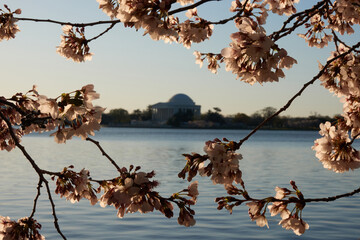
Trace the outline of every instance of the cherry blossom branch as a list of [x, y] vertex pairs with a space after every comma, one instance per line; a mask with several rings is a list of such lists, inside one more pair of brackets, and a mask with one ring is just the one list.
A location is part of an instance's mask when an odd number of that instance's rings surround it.
[[42, 185], [42, 181], [40, 178], [38, 183], [37, 190], [37, 194], [34, 200], [33, 209], [31, 214], [29, 218], [32, 219], [36, 211], [37, 202], [39, 197], [41, 193], [40, 188], [41, 190]]
[[297, 198], [283, 199], [277, 199], [273, 197], [265, 198], [265, 199], [245, 198], [245, 200], [238, 200], [242, 202], [251, 201], [255, 201], [260, 202], [258, 201], [277, 202], [281, 202], [285, 204], [292, 203], [296, 203], [303, 202], [301, 203], [320, 202], [329, 202], [337, 200], [345, 197], [349, 197], [354, 195], [360, 193], [360, 187], [350, 192], [346, 193], [328, 197], [318, 198], [307, 198], [301, 199]]
[[302, 200], [305, 202], [327, 202], [334, 201], [341, 198], [345, 197], [349, 197], [354, 195], [360, 193], [360, 187], [351, 192], [343, 194], [337, 195], [331, 197], [319, 198], [312, 198]]
[[95, 144], [98, 147], [104, 157], [105, 156], [111, 163], [112, 164], [113, 164], [117, 170], [117, 171], [121, 173], [122, 172], [121, 169], [111, 157], [106, 153], [102, 147], [101, 147], [99, 142], [88, 137], [87, 136], [86, 140], [91, 142]]
[[[335, 46], [336, 44], [336, 49], [338, 49], [338, 47], [339, 43], [340, 43], [345, 46], [345, 47], [350, 48], [350, 46], [342, 40], [339, 37], [334, 30], [331, 30], [334, 40]], [[358, 53], [360, 52], [359, 50], [358, 50], [353, 50]]]
[[356, 135], [352, 137], [352, 139], [349, 143], [349, 145], [352, 145], [357, 138], [358, 137], [360, 136], [360, 133], [356, 134]]
[[48, 19], [42, 19], [26, 18], [22, 18], [14, 17], [15, 20], [22, 21], [42, 22], [48, 23], [52, 23], [62, 25], [70, 25], [74, 27], [83, 27], [100, 25], [105, 24], [115, 24], [120, 23], [120, 20], [114, 20], [100, 21], [85, 23], [78, 23], [66, 22]]
[[245, 10], [247, 4], [249, 0], [246, 0], [244, 4], [243, 3], [243, 8], [235, 15], [227, 19], [225, 19], [215, 22], [209, 21], [209, 24], [220, 25], [226, 24], [228, 22], [234, 20], [239, 17], [241, 16], [241, 15]]
[[261, 128], [269, 121], [280, 114], [281, 113], [287, 110], [291, 105], [293, 101], [297, 98], [304, 92], [306, 88], [313, 84], [324, 72], [331, 63], [336, 60], [345, 56], [353, 51], [357, 48], [360, 47], [360, 42], [358, 42], [358, 43], [354, 45], [347, 51], [327, 61], [326, 63], [318, 74], [313, 77], [309, 82], [305, 83], [301, 89], [281, 108], [276, 112], [272, 115], [267, 118], [262, 122], [255, 128], [246, 136], [242, 139], [241, 139], [237, 145], [237, 149], [239, 149], [242, 144]]
[[48, 182], [49, 181], [44, 181], [47, 191], [49, 200], [51, 204], [52, 209], [52, 213], [54, 220], [54, 225], [57, 231], [62, 237], [65, 240], [66, 240], [66, 238], [62, 232], [61, 231], [58, 223], [58, 219], [56, 213], [55, 205], [53, 201], [50, 189]]
[[11, 102], [10, 102], [7, 100], [3, 98], [0, 98], [0, 103], [8, 106], [14, 109], [20, 113], [21, 114], [25, 116], [27, 115], [23, 110]]
[[115, 22], [113, 23], [104, 31], [98, 35], [86, 41], [89, 42], [90, 42], [97, 39], [112, 29], [118, 22]]
[[185, 6], [187, 7], [182, 7], [168, 12], [168, 15], [172, 15], [180, 12], [186, 11], [190, 9], [192, 9], [201, 5], [208, 2], [217, 1], [223, 1], [221, 0], [202, 0], [198, 2], [191, 5]]
[[[324, 0], [319, 2], [311, 8], [295, 14], [291, 15], [283, 24], [282, 28], [279, 30], [271, 34], [270, 37], [272, 37], [274, 41], [276, 41], [285, 36], [290, 34], [305, 23], [309, 19], [318, 12], [319, 12], [321, 7], [323, 7], [324, 4], [328, 2], [328, 0]], [[293, 19], [297, 19], [293, 26], [288, 28], [286, 27]], [[305, 15], [306, 17], [307, 18], [303, 19]]]
[[52, 212], [54, 219], [54, 225], [57, 231], [62, 237], [65, 240], [66, 240], [66, 238], [61, 231], [59, 226], [58, 223], [58, 219], [56, 215], [55, 206], [54, 202], [53, 202], [48, 182], [44, 176], [41, 169], [38, 166], [22, 145], [19, 142], [18, 138], [15, 136], [13, 128], [8, 118], [7, 119], [1, 111], [0, 112], [0, 118], [4, 120], [8, 127], [10, 135], [14, 141], [16, 146], [20, 149], [23, 154], [30, 163], [35, 170], [39, 176], [39, 181], [44, 182], [46, 186], [48, 194], [48, 197], [52, 207]]

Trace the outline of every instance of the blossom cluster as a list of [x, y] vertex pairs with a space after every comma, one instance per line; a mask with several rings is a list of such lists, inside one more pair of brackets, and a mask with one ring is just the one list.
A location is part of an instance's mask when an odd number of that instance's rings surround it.
[[304, 34], [299, 34], [300, 37], [304, 38], [310, 47], [314, 46], [320, 48], [327, 46], [328, 42], [333, 40], [333, 35], [336, 32], [340, 33], [341, 35], [354, 33], [353, 25], [360, 24], [360, 19], [359, 15], [360, 9], [360, 5], [358, 0], [338, 0], [331, 4], [324, 4], [322, 7], [313, 9], [313, 12], [309, 14], [311, 17], [309, 22], [304, 26], [309, 30]]
[[50, 135], [54, 136], [56, 142], [63, 143], [70, 139], [74, 136], [78, 136], [85, 140], [90, 135], [94, 135], [94, 130], [100, 130], [101, 115], [105, 109], [97, 106], [93, 106], [92, 101], [99, 98], [99, 94], [94, 91], [94, 86], [90, 84], [70, 93], [65, 93], [56, 98], [49, 98], [44, 95], [39, 94], [35, 86], [25, 94], [17, 93], [9, 99], [4, 98], [0, 98], [0, 110], [5, 119], [0, 118], [0, 149], [9, 151], [15, 147], [15, 142], [11, 134], [12, 130], [16, 138], [20, 141], [21, 136], [34, 132], [55, 131]]
[[268, 3], [272, 11], [280, 15], [295, 11], [292, 1], [265, 1], [261, 3], [261, 1], [232, 1], [230, 12], [246, 13], [240, 17], [236, 17], [234, 21], [236, 27], [239, 31], [230, 35], [232, 41], [227, 48], [222, 49], [221, 54], [203, 54], [196, 51], [194, 54], [196, 58], [196, 62], [202, 66], [203, 62], [206, 58], [208, 62], [208, 68], [211, 72], [216, 73], [219, 66], [217, 62], [225, 62], [226, 71], [230, 71], [243, 81], [252, 84], [257, 82], [261, 84], [265, 82], [276, 82], [281, 78], [286, 77], [282, 69], [290, 69], [297, 61], [288, 55], [286, 50], [278, 46], [274, 41], [271, 36], [267, 36], [266, 32], [262, 25], [266, 23], [268, 9], [264, 8]]
[[78, 173], [68, 169], [74, 168], [70, 165], [68, 168], [64, 168], [62, 172], [60, 172], [56, 181], [56, 186], [55, 193], [60, 195], [60, 197], [64, 197], [72, 202], [72, 203], [79, 202], [80, 199], [85, 198], [90, 201], [91, 205], [95, 205], [98, 200], [96, 195], [95, 190], [92, 185], [89, 178], [89, 171], [84, 169], [83, 169]]
[[347, 130], [340, 127], [342, 125], [335, 126], [331, 126], [331, 122], [326, 122], [325, 124], [321, 124], [319, 133], [324, 137], [315, 140], [315, 145], [311, 148], [316, 151], [316, 156], [319, 160], [323, 164], [324, 168], [340, 173], [358, 168], [360, 168], [360, 153], [355, 149], [351, 146], [351, 141]]
[[[15, 141], [12, 136], [11, 131], [13, 132], [15, 136], [19, 139], [22, 135], [22, 130], [20, 129], [14, 129], [10, 130], [6, 122], [2, 119], [0, 119], [0, 150], [4, 150], [11, 151], [16, 145]], [[1, 113], [6, 116], [10, 116], [9, 119], [10, 124], [15, 125], [20, 124], [21, 122], [21, 115], [15, 110], [11, 108], [3, 108], [5, 109], [0, 108]]]
[[[101, 207], [105, 207], [108, 205], [113, 206], [118, 210], [117, 215], [119, 218], [123, 218], [126, 213], [133, 213], [135, 212], [146, 213], [158, 210], [168, 218], [173, 217], [173, 210], [174, 208], [172, 202], [176, 203], [179, 208], [178, 224], [189, 227], [194, 225], [196, 221], [193, 216], [195, 213], [190, 207], [196, 203], [198, 193], [198, 183], [196, 182], [190, 184], [188, 188], [174, 194], [169, 198], [165, 198], [159, 195], [159, 193], [152, 190], [158, 185], [158, 181], [150, 181], [156, 175], [153, 171], [148, 173], [144, 172], [137, 172], [141, 168], [137, 166], [133, 172], [133, 166], [130, 166], [129, 171], [125, 167], [121, 169], [120, 177], [113, 179], [110, 181], [104, 181], [100, 183], [100, 188], [104, 193], [99, 199]], [[191, 197], [189, 199], [183, 196]]]
[[132, 166], [129, 171], [125, 168], [121, 168], [121, 176], [110, 181], [105, 181], [101, 183], [101, 187], [104, 193], [99, 199], [101, 207], [114, 206], [118, 211], [117, 215], [119, 218], [123, 218], [125, 213], [132, 213], [136, 212], [145, 213], [152, 212], [154, 208], [160, 211], [168, 217], [173, 208], [171, 204], [165, 201], [162, 202], [157, 193], [152, 191], [159, 183], [156, 181], [149, 181], [156, 174], [153, 172], [148, 173], [142, 172], [137, 172], [138, 168], [131, 172]]
[[226, 70], [236, 74], [238, 78], [250, 84], [269, 82], [276, 82], [285, 76], [282, 68], [290, 69], [297, 61], [288, 55], [286, 50], [277, 46], [270, 37], [267, 36], [265, 30], [256, 22], [250, 18], [239, 18], [235, 20], [239, 32], [231, 34], [231, 40], [230, 47], [225, 48], [220, 52], [223, 58], [222, 60], [226, 65]]
[[303, 37], [310, 47], [315, 47], [322, 48], [326, 46], [327, 46], [329, 41], [332, 41], [333, 37], [331, 34], [327, 34], [324, 30], [326, 29], [325, 24], [320, 14], [316, 14], [310, 18], [310, 23], [305, 25], [307, 26], [305, 27], [309, 28], [306, 34], [298, 34], [302, 39]]
[[315, 140], [313, 148], [316, 152], [316, 157], [323, 163], [324, 167], [339, 173], [360, 168], [360, 152], [352, 147], [353, 141], [359, 136], [360, 130], [360, 84], [359, 80], [360, 72], [360, 58], [358, 54], [348, 53], [349, 48], [340, 44], [336, 51], [329, 57], [328, 61], [333, 61], [325, 67], [320, 64], [319, 66], [323, 73], [320, 77], [323, 86], [340, 98], [343, 103], [343, 119], [339, 119], [336, 125], [333, 125], [329, 122], [320, 125], [320, 134], [322, 138]]
[[[196, 9], [191, 10], [194, 14], [191, 15], [185, 14], [190, 18], [181, 23], [178, 18], [168, 14], [170, 8], [173, 3], [172, 1], [127, 0], [97, 0], [99, 4], [99, 8], [111, 18], [117, 18], [123, 23], [125, 27], [134, 27], [137, 29], [144, 29], [144, 35], [148, 34], [153, 40], [163, 40], [166, 42], [178, 42], [189, 48], [193, 42], [197, 43], [208, 39], [212, 34], [212, 25], [197, 15]], [[188, 4], [194, 1], [182, 0], [178, 2], [183, 5]]]
[[288, 16], [293, 14], [297, 12], [295, 7], [293, 3], [297, 3], [301, 0], [265, 0], [264, 3], [269, 5], [269, 10], [270, 10], [274, 13], [275, 13], [279, 15], [283, 15], [284, 14]]
[[[256, 222], [257, 225], [261, 227], [265, 227], [269, 228], [269, 224], [266, 215], [267, 208], [272, 216], [280, 215], [281, 219], [279, 225], [288, 230], [292, 230], [297, 235], [302, 235], [310, 226], [302, 219], [301, 214], [305, 206], [304, 197], [297, 187], [294, 181], [290, 182], [295, 191], [292, 191], [286, 188], [275, 187], [276, 194], [275, 197], [270, 197], [263, 199], [254, 199], [249, 196], [246, 191], [242, 191], [233, 186], [228, 187], [228, 193], [232, 195], [243, 195], [244, 201], [231, 196], [217, 198], [218, 208], [219, 210], [225, 207], [231, 214], [233, 207], [238, 206], [244, 202], [248, 202], [246, 204], [249, 208], [248, 213], [251, 220]], [[294, 210], [290, 211], [287, 206], [291, 203], [295, 203]]]
[[[60, 44], [57, 48], [57, 53], [58, 53], [68, 59], [71, 59], [76, 62], [83, 62], [89, 60], [91, 60], [93, 54], [89, 52], [90, 49], [88, 45], [88, 40], [86, 39], [84, 34], [85, 28], [75, 28], [75, 32], [73, 26], [69, 25], [66, 25], [62, 28], [64, 35], [61, 35], [61, 42]], [[77, 33], [81, 36], [76, 36], [78, 35], [76, 33]]]
[[3, 39], [7, 40], [15, 38], [15, 34], [20, 31], [17, 25], [15, 24], [17, 20], [15, 18], [14, 20], [13, 14], [21, 14], [21, 9], [17, 9], [13, 12], [11, 12], [11, 11], [7, 5], [4, 5], [5, 9], [7, 10], [6, 12], [2, 9], [0, 9], [0, 41], [5, 40]]
[[[209, 176], [214, 184], [220, 184], [229, 185], [233, 183], [233, 182], [241, 184], [243, 183], [242, 178], [242, 173], [239, 167], [239, 162], [242, 158], [242, 155], [235, 152], [236, 150], [236, 146], [235, 142], [224, 139], [224, 142], [218, 139], [214, 139], [213, 141], [208, 141], [204, 147], [205, 154], [204, 156], [195, 153], [191, 154], [184, 154], [187, 161], [186, 165], [182, 171], [177, 175], [181, 178], [185, 178], [186, 173], [188, 173], [188, 182], [198, 173], [202, 176]], [[209, 159], [209, 163], [204, 162]]]
[[[179, 209], [178, 223], [188, 227], [193, 226], [196, 222], [193, 216], [195, 213], [190, 207], [196, 204], [198, 194], [198, 181], [192, 183], [185, 189], [179, 192], [175, 193], [169, 198], [165, 198], [159, 195], [159, 193], [153, 190], [160, 183], [151, 180], [155, 175], [154, 171], [148, 173], [144, 172], [139, 172], [140, 168], [139, 166], [135, 168], [131, 165], [129, 170], [124, 167], [120, 169], [120, 176], [110, 180], [92, 180], [88, 170], [83, 169], [78, 173], [72, 170], [73, 166], [68, 167], [58, 174], [52, 176], [53, 181], [57, 176], [55, 193], [69, 200], [73, 203], [78, 202], [84, 198], [90, 201], [91, 205], [95, 205], [99, 202], [101, 207], [114, 206], [117, 211], [117, 216], [122, 219], [126, 213], [148, 213], [157, 210], [169, 218], [173, 217], [173, 212], [174, 208], [172, 203], [175, 203]], [[95, 182], [100, 185], [96, 190], [91, 182]], [[99, 199], [95, 194], [103, 192]]]
[[41, 226], [35, 219], [26, 217], [20, 219], [16, 222], [17, 221], [13, 221], [8, 217], [6, 217], [0, 216], [0, 239], [7, 240], [11, 240], [15, 239], [20, 240], [43, 240], [46, 238], [40, 234], [39, 231], [41, 228]]

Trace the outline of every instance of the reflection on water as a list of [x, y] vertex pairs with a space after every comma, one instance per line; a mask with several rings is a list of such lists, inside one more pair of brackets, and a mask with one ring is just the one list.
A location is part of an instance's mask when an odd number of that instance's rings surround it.
[[[102, 208], [98, 205], [92, 207], [86, 200], [74, 205], [54, 195], [61, 228], [69, 239], [142, 239], [146, 238], [161, 239], [294, 239], [299, 238], [290, 231], [283, 230], [278, 224], [279, 217], [269, 218], [270, 229], [261, 228], [249, 219], [246, 206], [235, 208], [231, 216], [226, 210], [218, 211], [214, 202], [215, 197], [227, 195], [222, 186], [215, 186], [205, 178], [196, 177], [200, 181], [199, 190], [200, 194], [198, 203], [195, 207], [197, 224], [193, 227], [187, 228], [178, 225], [176, 218], [168, 220], [161, 214], [156, 212], [148, 214], [127, 214], [124, 219], [118, 219], [113, 207]], [[239, 149], [244, 158], [240, 163], [247, 190], [255, 197], [260, 198], [273, 195], [275, 186], [289, 187], [289, 180], [295, 180], [306, 197], [323, 197], [348, 192], [358, 187], [359, 181], [358, 171], [341, 174], [337, 174], [324, 169], [316, 159], [311, 149], [314, 139], [318, 137], [317, 132], [303, 131], [261, 131], [256, 134]], [[144, 171], [156, 170], [157, 174], [156, 179], [162, 183], [157, 190], [165, 196], [187, 187], [188, 183], [177, 178], [177, 174], [183, 167], [185, 162], [182, 154], [193, 152], [203, 153], [204, 141], [225, 137], [231, 140], [239, 140], [249, 132], [242, 130], [214, 130], [105, 128], [94, 138], [100, 141], [104, 149], [122, 166], [141, 165]], [[34, 135], [23, 138], [23, 144], [42, 168], [58, 172], [64, 167], [74, 163], [76, 171], [84, 168], [89, 169], [94, 179], [105, 179], [115, 176], [116, 171], [90, 142], [75, 139], [59, 146], [51, 138]], [[33, 200], [36, 193], [37, 175], [18, 150], [9, 153], [0, 152], [1, 165], [0, 174], [0, 216], [10, 216], [13, 220], [31, 214]], [[358, 211], [360, 204], [360, 197], [355, 196], [324, 204], [316, 203], [308, 204], [304, 210], [303, 217], [311, 227], [300, 239], [356, 239], [360, 237], [360, 215]], [[44, 188], [35, 218], [43, 225], [42, 233], [49, 239], [60, 239], [53, 227], [53, 220]]]

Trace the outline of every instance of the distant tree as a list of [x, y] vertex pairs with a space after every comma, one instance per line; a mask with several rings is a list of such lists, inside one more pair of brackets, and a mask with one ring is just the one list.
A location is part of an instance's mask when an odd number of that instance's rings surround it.
[[120, 124], [129, 123], [130, 121], [130, 116], [127, 110], [120, 108], [118, 109], [114, 109], [110, 110], [109, 114], [108, 114], [110, 118], [111, 123], [116, 124]]
[[[277, 112], [277, 109], [269, 106], [270, 107], [266, 107], [258, 111], [251, 115], [251, 125], [257, 125], [259, 124], [266, 119], [270, 118], [273, 115]], [[278, 128], [284, 125], [283, 121], [284, 119], [277, 115], [273, 117], [265, 124], [265, 126], [273, 128]]]
[[221, 109], [217, 107], [213, 107], [214, 111], [218, 113], [220, 113], [222, 110]]
[[251, 119], [249, 116], [244, 113], [237, 113], [237, 115], [236, 113], [232, 119], [233, 122], [236, 123], [242, 123], [248, 125], [250, 123]]
[[275, 113], [276, 113], [277, 109], [273, 107], [266, 107], [261, 110], [260, 111], [261, 116], [265, 119], [269, 117]]
[[221, 125], [225, 124], [225, 120], [223, 115], [219, 113], [221, 112], [221, 110], [220, 108], [214, 107], [215, 112], [214, 112], [210, 110], [209, 109], [207, 113], [201, 115], [201, 119], [206, 121], [208, 122], [212, 122], [217, 123]]
[[143, 110], [141, 116], [141, 120], [144, 121], [151, 120], [152, 118], [152, 116], [153, 110], [151, 105], [148, 105], [146, 110]]
[[133, 111], [130, 115], [130, 119], [133, 120], [138, 120], [138, 121], [142, 120], [142, 111], [139, 109], [137, 109]]

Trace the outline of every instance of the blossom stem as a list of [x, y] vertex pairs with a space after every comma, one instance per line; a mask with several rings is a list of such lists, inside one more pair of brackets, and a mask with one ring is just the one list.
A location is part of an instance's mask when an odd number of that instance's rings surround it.
[[225, 19], [215, 22], [209, 21], [209, 24], [220, 25], [226, 24], [228, 22], [234, 20], [239, 17], [241, 16], [241, 15], [245, 10], [247, 4], [249, 0], [246, 0], [244, 4], [243, 2], [243, 7], [238, 13], [233, 16], [229, 18]]
[[[304, 24], [310, 18], [321, 10], [321, 7], [328, 2], [328, 0], [324, 0], [319, 2], [310, 9], [305, 10], [301, 12], [291, 15], [283, 24], [282, 28], [278, 31], [271, 34], [270, 37], [272, 37], [274, 41], [276, 41], [285, 36], [290, 34], [296, 29]], [[286, 27], [293, 19], [297, 19], [295, 23], [294, 23], [292, 27]], [[305, 19], [303, 18], [306, 17]]]
[[40, 188], [41, 190], [42, 185], [42, 181], [40, 178], [38, 183], [37, 190], [37, 194], [34, 200], [34, 203], [31, 215], [30, 215], [29, 219], [33, 218], [34, 215], [36, 211], [37, 201], [41, 193]]
[[43, 19], [25, 18], [14, 18], [15, 20], [24, 21], [41, 22], [52, 23], [62, 25], [70, 25], [74, 27], [83, 27], [99, 25], [106, 24], [111, 24], [116, 23], [114, 24], [120, 23], [120, 20], [115, 20], [101, 21], [84, 23], [80, 23], [64, 22], [55, 20], [47, 19]]
[[187, 10], [192, 9], [201, 5], [207, 2], [216, 1], [223, 1], [221, 0], [202, 0], [198, 2], [191, 5], [185, 6], [187, 7], [182, 7], [168, 12], [168, 15], [172, 15], [177, 13], [182, 12]]
[[106, 153], [102, 147], [101, 147], [99, 142], [88, 137], [87, 136], [86, 140], [91, 142], [95, 144], [98, 147], [104, 157], [105, 156], [111, 163], [111, 164], [115, 166], [115, 167], [118, 171], [120, 173], [122, 172], [121, 169], [111, 157]]
[[354, 195], [358, 193], [360, 193], [360, 187], [351, 192], [334, 196], [322, 198], [313, 198], [305, 199], [302, 201], [307, 202], [327, 202], [334, 201], [341, 198], [345, 197], [349, 197]]
[[15, 135], [14, 130], [9, 120], [4, 115], [0, 110], [0, 118], [4, 120], [8, 126], [9, 132], [16, 145], [21, 151], [26, 158], [30, 163], [39, 176], [39, 181], [44, 182], [46, 186], [48, 194], [48, 197], [52, 207], [52, 212], [54, 219], [54, 225], [57, 231], [62, 237], [65, 240], [66, 240], [66, 238], [61, 231], [60, 228], [58, 224], [58, 220], [56, 215], [55, 206], [54, 202], [53, 202], [49, 186], [47, 181], [43, 174], [43, 172], [32, 158], [25, 149], [25, 147], [20, 144], [18, 139]]
[[8, 101], [9, 100], [7, 100], [0, 98], [0, 103], [8, 106], [14, 109], [20, 113], [20, 114], [25, 115], [27, 114], [20, 108], [13, 103]]
[[347, 55], [353, 51], [357, 48], [360, 47], [360, 42], [359, 42], [354, 45], [347, 51], [327, 61], [323, 68], [318, 72], [318, 74], [313, 77], [309, 82], [305, 83], [301, 89], [281, 108], [276, 112], [267, 118], [256, 127], [246, 136], [242, 139], [241, 139], [237, 145], [237, 149], [239, 149], [244, 142], [248, 140], [251, 136], [264, 126], [265, 124], [266, 123], [272, 119], [288, 109], [291, 105], [294, 100], [300, 96], [304, 92], [306, 88], [313, 84], [325, 71], [332, 62]]
[[118, 22], [115, 22], [113, 23], [104, 31], [98, 35], [86, 41], [89, 42], [90, 42], [97, 39], [112, 29], [117, 23]]
[[47, 191], [49, 200], [51, 204], [52, 209], [52, 213], [54, 220], [54, 225], [57, 231], [61, 236], [64, 240], [66, 240], [66, 238], [62, 232], [61, 231], [58, 223], [58, 219], [56, 214], [55, 205], [52, 198], [51, 192], [49, 186], [48, 181], [44, 181]]

